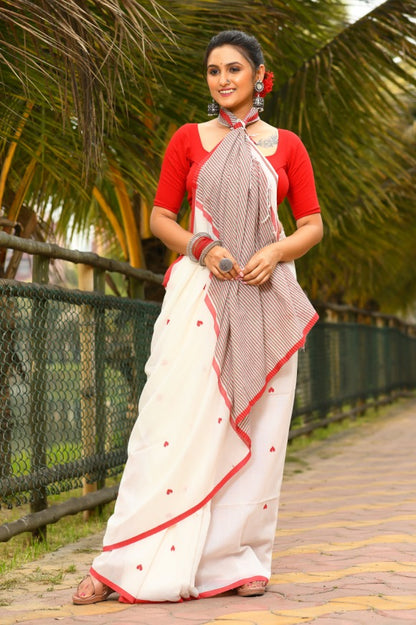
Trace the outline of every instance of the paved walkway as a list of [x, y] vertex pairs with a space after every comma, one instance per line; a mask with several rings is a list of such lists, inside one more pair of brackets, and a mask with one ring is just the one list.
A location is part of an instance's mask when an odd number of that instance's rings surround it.
[[70, 601], [72, 589], [100, 547], [101, 536], [84, 539], [10, 574], [0, 585], [9, 590], [0, 590], [0, 624], [7, 625], [17, 623], [54, 625], [61, 624], [134, 625], [293, 625], [304, 623], [319, 625], [416, 625], [416, 400], [406, 400], [391, 408], [377, 421], [356, 427], [323, 443], [314, 444], [288, 460], [282, 495], [281, 511], [274, 552], [273, 574], [268, 592], [260, 598], [240, 598], [233, 594], [186, 603], [125, 606], [112, 599], [94, 606], [73, 606]]

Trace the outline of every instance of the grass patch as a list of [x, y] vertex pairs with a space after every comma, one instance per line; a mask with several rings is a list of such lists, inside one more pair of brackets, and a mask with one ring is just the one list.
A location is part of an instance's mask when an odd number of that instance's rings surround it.
[[43, 571], [40, 567], [37, 567], [35, 571], [31, 575], [31, 581], [39, 583], [50, 584], [59, 584], [62, 580], [64, 576], [64, 571], [62, 570], [57, 573], [53, 574], [48, 573]]
[[[77, 541], [82, 538], [95, 534], [104, 530], [107, 522], [112, 513], [115, 502], [111, 502], [102, 507], [100, 514], [95, 513], [88, 521], [84, 521], [82, 512], [63, 518], [54, 524], [48, 525], [47, 532], [47, 540], [43, 542], [32, 542], [30, 533], [19, 534], [7, 542], [0, 542], [0, 576], [19, 568], [29, 562], [35, 561], [46, 554], [54, 551], [66, 545]], [[30, 513], [30, 505], [24, 505], [11, 510], [1, 509], [0, 514], [2, 523], [8, 523], [18, 519]], [[49, 497], [49, 505], [61, 503], [69, 498], [82, 495], [81, 488], [77, 490]], [[65, 572], [74, 572], [77, 568], [73, 565], [69, 565]], [[58, 583], [49, 578], [48, 583]], [[109, 479], [107, 485], [111, 485]], [[116, 479], [111, 481], [115, 483]]]
[[6, 580], [0, 582], [0, 590], [7, 590], [15, 587], [18, 581], [16, 578], [10, 578]]

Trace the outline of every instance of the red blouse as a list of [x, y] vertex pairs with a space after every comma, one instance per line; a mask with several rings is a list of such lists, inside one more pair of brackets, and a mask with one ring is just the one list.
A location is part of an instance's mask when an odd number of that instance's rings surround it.
[[[266, 157], [278, 175], [277, 203], [280, 204], [287, 195], [295, 220], [314, 213], [319, 213], [320, 209], [317, 197], [312, 166], [306, 149], [298, 136], [291, 131], [279, 129], [277, 151], [272, 155]], [[167, 147], [163, 162], [154, 205], [167, 209], [175, 213], [179, 211], [186, 191], [189, 202], [192, 206], [192, 181], [198, 165], [208, 154], [202, 145], [197, 123], [188, 123], [178, 129], [172, 137]]]

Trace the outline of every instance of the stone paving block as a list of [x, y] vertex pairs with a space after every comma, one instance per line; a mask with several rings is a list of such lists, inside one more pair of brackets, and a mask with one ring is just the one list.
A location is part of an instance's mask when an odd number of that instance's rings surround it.
[[322, 616], [310, 621], [311, 625], [398, 625], [398, 621], [392, 619], [391, 621], [383, 620], [380, 615], [370, 610], [353, 614], [346, 615], [341, 613], [329, 616]]
[[389, 623], [389, 621], [394, 625], [399, 625], [400, 622], [406, 623], [412, 623], [412, 625], [416, 623], [416, 610], [397, 610], [395, 611], [380, 611], [378, 614], [379, 618], [385, 620], [380, 620], [380, 623]]

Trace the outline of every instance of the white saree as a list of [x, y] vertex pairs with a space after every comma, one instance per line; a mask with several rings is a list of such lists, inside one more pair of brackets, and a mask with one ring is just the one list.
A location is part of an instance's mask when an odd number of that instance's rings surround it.
[[[147, 381], [139, 401], [139, 415], [130, 437], [127, 460], [113, 516], [109, 519], [102, 552], [94, 561], [90, 573], [120, 593], [121, 600], [128, 602], [153, 601], [173, 601], [213, 595], [255, 579], [269, 580], [272, 548], [277, 516], [279, 494], [296, 380], [296, 350], [304, 344], [307, 333], [317, 319], [315, 311], [301, 296], [301, 320], [277, 361], [263, 375], [260, 391], [240, 414], [231, 419], [229, 389], [224, 390], [216, 356], [218, 337], [218, 319], [209, 294], [213, 279], [207, 268], [182, 257], [171, 269], [161, 313], [155, 325], [150, 357], [146, 365]], [[275, 236], [283, 236], [277, 219], [276, 192], [277, 176], [250, 141], [249, 149], [269, 181], [271, 221], [275, 226]], [[193, 208], [192, 230], [216, 233], [215, 225], [205, 203], [197, 200]], [[246, 361], [247, 373], [256, 368], [257, 362]], [[239, 376], [244, 374], [244, 361], [239, 367]], [[291, 310], [297, 306], [296, 295], [291, 303]], [[292, 281], [294, 269], [292, 263], [289, 273]], [[257, 288], [241, 285], [245, 289]]]

